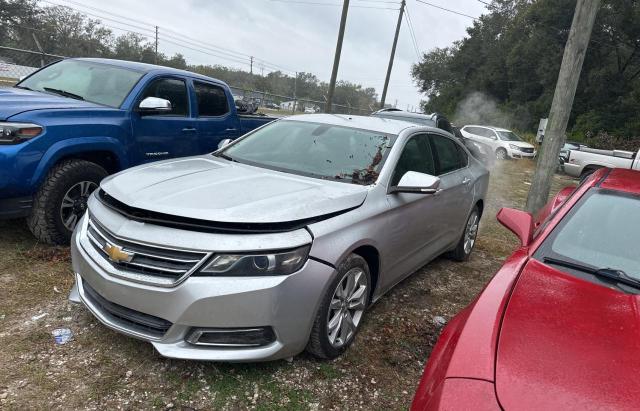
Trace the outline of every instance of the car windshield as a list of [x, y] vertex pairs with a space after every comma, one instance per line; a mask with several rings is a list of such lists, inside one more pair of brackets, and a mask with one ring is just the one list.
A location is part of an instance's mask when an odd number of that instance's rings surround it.
[[585, 264], [597, 269], [606, 268], [621, 270], [633, 278], [640, 279], [640, 196], [635, 196], [604, 190], [598, 190], [587, 195], [560, 224], [546, 241], [543, 248], [549, 252], [544, 256], [574, 261], [581, 264]]
[[256, 131], [216, 154], [231, 160], [292, 173], [365, 185], [374, 183], [377, 179], [383, 163], [395, 137], [378, 132], [339, 126], [307, 122], [282, 120], [270, 124]]
[[514, 133], [510, 131], [497, 131], [500, 140], [505, 141], [524, 141], [519, 136]]
[[111, 65], [78, 60], [64, 60], [42, 69], [19, 83], [17, 87], [79, 99], [112, 107], [119, 107], [135, 85], [145, 73]]

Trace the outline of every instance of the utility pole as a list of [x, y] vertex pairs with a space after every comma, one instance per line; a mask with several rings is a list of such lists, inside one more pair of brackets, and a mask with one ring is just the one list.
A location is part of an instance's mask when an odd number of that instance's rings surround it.
[[156, 24], [155, 29], [155, 64], [158, 64], [158, 27]]
[[326, 113], [332, 113], [332, 105], [335, 88], [336, 85], [337, 75], [340, 60], [345, 28], [349, 5], [349, 0], [344, 0], [336, 48], [332, 72], [327, 96], [327, 100], [325, 110]]
[[250, 56], [250, 73], [252, 76], [253, 72], [253, 67], [254, 57], [252, 56]]
[[402, 0], [399, 13], [396, 29], [389, 62], [382, 94], [381, 101], [381, 108], [384, 108], [388, 87], [393, 65], [397, 43], [401, 26], [404, 10], [406, 4], [405, 0]]
[[36, 45], [36, 46], [41, 54], [40, 67], [44, 67], [45, 63], [44, 56], [44, 51], [42, 47], [35, 34], [35, 33], [32, 32], [32, 37]]
[[526, 209], [532, 213], [542, 208], [547, 203], [553, 176], [556, 170], [559, 152], [565, 140], [565, 134], [582, 67], [594, 24], [597, 12], [600, 6], [601, 0], [578, 0], [576, 6], [571, 28], [566, 45], [549, 116], [548, 126], [542, 146], [542, 152], [538, 160], [535, 172], [527, 200]]
[[295, 72], [294, 85], [294, 97], [292, 114], [295, 114], [297, 101], [297, 82], [298, 72]]

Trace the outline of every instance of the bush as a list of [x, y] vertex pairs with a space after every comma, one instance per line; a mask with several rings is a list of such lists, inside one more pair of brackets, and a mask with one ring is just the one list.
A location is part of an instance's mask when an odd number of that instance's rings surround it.
[[602, 131], [594, 135], [588, 131], [586, 141], [589, 146], [593, 148], [609, 150], [615, 150], [613, 149], [632, 151], [634, 152], [640, 150], [640, 136], [629, 138], [621, 138]]

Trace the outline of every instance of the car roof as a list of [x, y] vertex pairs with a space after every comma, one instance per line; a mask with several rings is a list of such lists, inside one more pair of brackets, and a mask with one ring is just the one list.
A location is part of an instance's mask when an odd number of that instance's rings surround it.
[[432, 120], [435, 124], [435, 120], [432, 118], [433, 114], [414, 113], [400, 110], [388, 110], [380, 110], [371, 114], [373, 116], [378, 116], [382, 117], [382, 116], [402, 118], [412, 118], [425, 119]]
[[487, 128], [492, 130], [497, 131], [511, 132], [512, 131], [504, 128], [482, 125], [476, 125], [470, 124], [468, 125], [463, 126], [463, 128], [466, 127], [478, 127]]
[[106, 64], [146, 73], [150, 73], [158, 71], [165, 73], [191, 77], [209, 81], [214, 80], [218, 82], [223, 83], [222, 81], [206, 76], [189, 71], [175, 68], [151, 64], [146, 63], [114, 59], [98, 58], [74, 58], [66, 60], [75, 60], [92, 62], [102, 64]]
[[640, 194], [640, 171], [616, 168], [610, 171], [599, 184], [600, 188], [607, 189], [635, 194]]
[[387, 134], [398, 134], [404, 130], [410, 128], [422, 128], [427, 129], [440, 130], [432, 127], [419, 126], [414, 123], [399, 120], [380, 117], [333, 114], [303, 114], [287, 117], [286, 118], [287, 121], [297, 121], [312, 122], [340, 126], [362, 129], [380, 132]]

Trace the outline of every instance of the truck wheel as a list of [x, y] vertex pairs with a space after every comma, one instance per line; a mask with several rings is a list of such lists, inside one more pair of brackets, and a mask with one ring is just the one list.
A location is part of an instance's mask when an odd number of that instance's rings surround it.
[[582, 182], [586, 179], [592, 174], [596, 171], [600, 169], [602, 167], [591, 167], [587, 168], [584, 168], [580, 175], [580, 182]]
[[508, 155], [507, 151], [503, 148], [498, 148], [496, 152], [496, 159], [499, 160], [506, 160], [508, 156]]
[[36, 238], [45, 243], [50, 244], [64, 245], [69, 244], [73, 230], [86, 210], [88, 197], [98, 186], [101, 180], [108, 175], [105, 169], [94, 163], [88, 161], [75, 159], [63, 161], [50, 170], [45, 180], [35, 195], [33, 208], [27, 221], [30, 229]]

